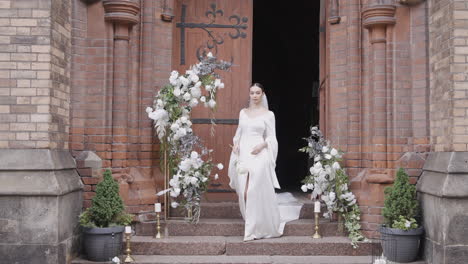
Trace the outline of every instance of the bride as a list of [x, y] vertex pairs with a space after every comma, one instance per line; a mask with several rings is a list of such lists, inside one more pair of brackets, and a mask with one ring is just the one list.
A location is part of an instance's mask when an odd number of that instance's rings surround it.
[[241, 110], [239, 114], [239, 124], [233, 139], [234, 145], [231, 154], [228, 173], [230, 180], [229, 186], [236, 190], [239, 200], [240, 211], [245, 222], [244, 241], [257, 239], [278, 237], [282, 235], [286, 221], [294, 220], [299, 217], [299, 210], [291, 216], [281, 215], [275, 188], [280, 189], [275, 171], [278, 146], [275, 129], [275, 116], [273, 112], [269, 111], [266, 97], [263, 86], [255, 82], [250, 88], [250, 106]]

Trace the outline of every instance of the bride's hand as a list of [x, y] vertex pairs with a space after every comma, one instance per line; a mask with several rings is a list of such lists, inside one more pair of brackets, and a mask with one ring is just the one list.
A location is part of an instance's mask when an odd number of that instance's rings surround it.
[[262, 151], [264, 147], [265, 149], [266, 145], [265, 143], [261, 143], [261, 144], [256, 145], [253, 149], [251, 153], [251, 154], [256, 155]]

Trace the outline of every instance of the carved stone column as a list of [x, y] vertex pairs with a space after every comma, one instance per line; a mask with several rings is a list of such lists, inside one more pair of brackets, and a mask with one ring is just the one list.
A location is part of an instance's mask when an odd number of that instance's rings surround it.
[[371, 5], [362, 10], [363, 27], [369, 31], [369, 40], [371, 47], [368, 58], [369, 72], [369, 87], [367, 103], [368, 106], [363, 114], [369, 117], [369, 129], [362, 135], [366, 138], [363, 138], [363, 151], [368, 161], [366, 168], [362, 171], [355, 180], [359, 182], [360, 201], [361, 205], [378, 208], [383, 206], [384, 197], [383, 192], [385, 185], [394, 182], [394, 169], [389, 167], [389, 163], [391, 151], [389, 133], [391, 113], [391, 101], [392, 93], [387, 84], [387, 26], [395, 24], [395, 15], [396, 7], [393, 5]]
[[128, 139], [128, 119], [129, 105], [128, 101], [129, 91], [129, 49], [130, 31], [133, 26], [140, 21], [138, 14], [140, 10], [139, 2], [130, 0], [105, 0], [103, 4], [105, 11], [105, 20], [113, 23], [114, 27], [113, 58], [113, 71], [112, 104], [112, 168], [125, 168], [127, 165]]

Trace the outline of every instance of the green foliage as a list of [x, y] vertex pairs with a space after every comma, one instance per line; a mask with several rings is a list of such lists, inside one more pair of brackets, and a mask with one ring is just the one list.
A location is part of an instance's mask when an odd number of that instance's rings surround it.
[[414, 218], [410, 218], [408, 221], [404, 216], [399, 216], [399, 220], [398, 221], [396, 220], [394, 221], [392, 227], [404, 230], [414, 229], [418, 227], [418, 225], [415, 219]]
[[96, 194], [93, 198], [91, 207], [84, 211], [79, 217], [79, 221], [82, 226], [93, 227], [108, 227], [114, 225], [129, 225], [133, 216], [124, 212], [124, 205], [119, 193], [119, 185], [112, 177], [111, 172], [108, 168], [104, 173], [103, 181], [99, 182], [96, 187]]
[[397, 171], [397, 176], [393, 186], [386, 187], [384, 191], [385, 197], [383, 212], [383, 216], [386, 224], [392, 227], [397, 228], [393, 226], [396, 221], [398, 224], [402, 217], [404, 220], [414, 218], [418, 215], [419, 211], [419, 203], [416, 197], [416, 187], [409, 182], [409, 177], [402, 167]]

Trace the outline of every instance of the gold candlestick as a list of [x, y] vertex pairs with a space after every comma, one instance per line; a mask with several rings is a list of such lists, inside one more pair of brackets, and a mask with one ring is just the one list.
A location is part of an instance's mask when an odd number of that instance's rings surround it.
[[315, 234], [313, 236], [314, 239], [318, 239], [322, 237], [319, 233], [319, 213], [317, 212], [315, 212]]
[[160, 214], [161, 213], [157, 212], [156, 225], [156, 229], [155, 238], [160, 239], [162, 237], [160, 231], [161, 230], [160, 223]]
[[134, 259], [130, 256], [131, 252], [130, 245], [131, 234], [129, 233], [125, 233], [126, 244], [126, 248], [125, 253], [127, 254], [125, 258], [124, 263], [130, 263], [134, 261]]

